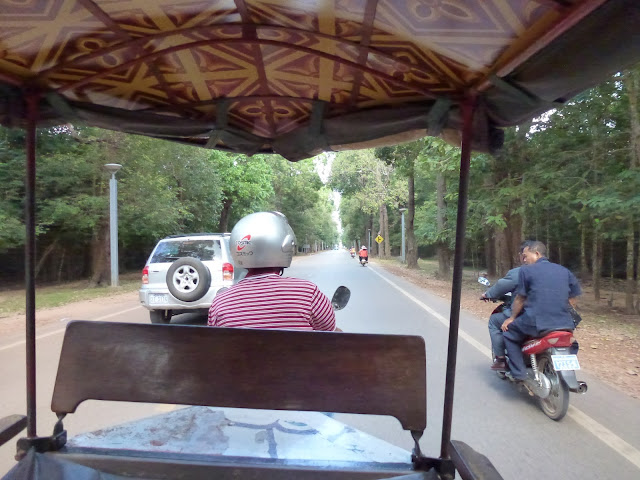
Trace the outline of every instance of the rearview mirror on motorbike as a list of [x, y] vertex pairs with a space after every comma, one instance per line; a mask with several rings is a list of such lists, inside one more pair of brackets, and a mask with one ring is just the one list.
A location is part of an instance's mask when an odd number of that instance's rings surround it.
[[344, 308], [347, 304], [350, 298], [350, 291], [347, 287], [343, 286], [339, 286], [335, 292], [332, 298], [331, 303], [335, 311], [340, 310]]
[[479, 276], [477, 282], [485, 286], [490, 286], [491, 284], [491, 283], [487, 278], [483, 276]]

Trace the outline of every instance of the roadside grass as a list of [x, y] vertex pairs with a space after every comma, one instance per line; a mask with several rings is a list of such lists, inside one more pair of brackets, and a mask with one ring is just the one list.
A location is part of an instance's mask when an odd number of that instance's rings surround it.
[[[140, 273], [134, 272], [120, 275], [119, 281], [120, 285], [113, 288], [109, 286], [89, 288], [87, 280], [72, 282], [56, 285], [40, 287], [36, 287], [36, 309], [44, 309], [59, 306], [74, 302], [109, 296], [117, 294], [135, 291], [140, 287]], [[25, 314], [25, 307], [26, 297], [24, 288], [0, 291], [0, 317], [17, 314]]]

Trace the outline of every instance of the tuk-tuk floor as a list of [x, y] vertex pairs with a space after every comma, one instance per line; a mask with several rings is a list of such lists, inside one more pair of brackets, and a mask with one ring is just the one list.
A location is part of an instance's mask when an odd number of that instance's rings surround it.
[[204, 407], [186, 407], [163, 414], [88, 433], [72, 436], [67, 444], [67, 449], [88, 448], [99, 448], [103, 450], [120, 450], [125, 449], [130, 451], [213, 456], [251, 457], [267, 459], [317, 461], [375, 462], [410, 465], [411, 457], [409, 452], [333, 419], [324, 413]]

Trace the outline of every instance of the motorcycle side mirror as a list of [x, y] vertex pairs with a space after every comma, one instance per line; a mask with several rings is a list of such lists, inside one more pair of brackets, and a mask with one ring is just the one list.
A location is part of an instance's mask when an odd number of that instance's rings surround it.
[[477, 282], [485, 286], [490, 286], [491, 284], [489, 280], [485, 277], [483, 276], [479, 276]]
[[340, 310], [344, 308], [347, 304], [350, 298], [351, 291], [347, 287], [343, 286], [339, 286], [335, 292], [332, 298], [331, 303], [335, 311]]

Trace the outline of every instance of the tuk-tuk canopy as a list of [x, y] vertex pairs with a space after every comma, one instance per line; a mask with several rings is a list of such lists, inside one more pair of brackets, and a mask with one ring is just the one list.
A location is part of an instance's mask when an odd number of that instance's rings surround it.
[[276, 152], [293, 161], [324, 151], [372, 147], [436, 134], [457, 143], [461, 126], [461, 103], [473, 95], [476, 105], [472, 138], [473, 149], [492, 152], [503, 143], [500, 127], [516, 125], [562, 103], [621, 68], [640, 61], [640, 2], [634, 0], [117, 0], [0, 0], [0, 122], [7, 127], [26, 125], [25, 95], [38, 95], [38, 126], [79, 123], [241, 153]]

